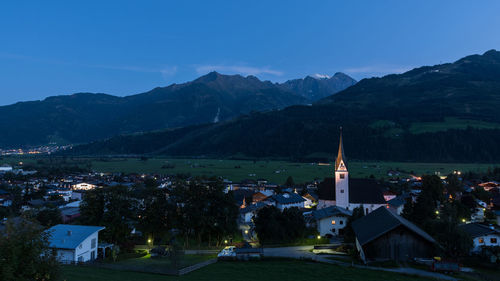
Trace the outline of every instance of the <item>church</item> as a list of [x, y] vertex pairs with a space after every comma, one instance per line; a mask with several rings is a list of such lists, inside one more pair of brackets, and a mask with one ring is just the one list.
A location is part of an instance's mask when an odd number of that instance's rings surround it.
[[377, 208], [386, 206], [386, 202], [383, 196], [383, 188], [381, 184], [374, 180], [370, 179], [350, 179], [349, 173], [343, 146], [342, 133], [342, 129], [340, 132], [340, 139], [338, 153], [335, 163], [334, 172], [334, 178], [326, 178], [319, 186], [319, 200], [317, 209], [326, 208], [332, 206], [336, 206], [351, 211], [355, 208], [362, 206], [365, 214], [367, 214], [377, 209]]

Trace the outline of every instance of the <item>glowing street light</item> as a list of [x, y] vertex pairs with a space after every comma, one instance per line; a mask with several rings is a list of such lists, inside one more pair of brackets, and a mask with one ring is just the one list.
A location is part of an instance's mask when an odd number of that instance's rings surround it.
[[319, 235], [318, 234], [317, 239], [321, 239], [321, 236]]

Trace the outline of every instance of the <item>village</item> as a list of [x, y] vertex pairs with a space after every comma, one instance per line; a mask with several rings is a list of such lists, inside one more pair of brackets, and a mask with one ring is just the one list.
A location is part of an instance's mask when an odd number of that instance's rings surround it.
[[[189, 177], [182, 178], [178, 175], [87, 173], [66, 173], [40, 177], [37, 172], [7, 165], [0, 167], [0, 201], [2, 221], [0, 232], [10, 224], [21, 224], [20, 220], [31, 220], [41, 224], [47, 234], [50, 247], [55, 251], [57, 262], [65, 264], [111, 264], [130, 253], [155, 257], [180, 257], [179, 253], [205, 253], [213, 256], [200, 259], [203, 266], [217, 260], [273, 257], [302, 258], [352, 265], [415, 264], [434, 271], [456, 272], [476, 266], [497, 267], [500, 261], [500, 186], [498, 168], [479, 178], [464, 178], [464, 173], [458, 170], [447, 176], [427, 175], [415, 175], [400, 177], [397, 171], [386, 171], [391, 180], [383, 181], [372, 178], [351, 178], [341, 136], [335, 163], [331, 165], [332, 177], [304, 184], [295, 184], [290, 176], [284, 184], [269, 183], [266, 179], [246, 180], [237, 183], [218, 178]], [[178, 260], [174, 269], [162, 270], [166, 274], [179, 274]]]

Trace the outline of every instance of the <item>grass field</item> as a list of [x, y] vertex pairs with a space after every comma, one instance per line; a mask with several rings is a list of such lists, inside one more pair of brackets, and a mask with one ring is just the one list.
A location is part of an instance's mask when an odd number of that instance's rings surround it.
[[360, 269], [304, 261], [284, 260], [272, 260], [270, 261], [242, 262], [219, 262], [188, 274], [180, 277], [157, 275], [113, 270], [88, 267], [70, 266], [64, 266], [62, 270], [62, 280], [69, 281], [82, 281], [86, 280], [101, 281], [137, 281], [141, 280], [156, 281], [162, 281], [175, 280], [186, 281], [195, 280], [220, 281], [229, 280], [248, 281], [260, 280], [271, 281], [292, 280], [296, 281], [325, 280], [368, 280], [379, 281], [392, 280], [396, 281], [417, 280], [427, 280], [417, 277], [409, 276], [386, 272]]
[[[226, 160], [222, 159], [181, 159], [151, 158], [144, 160], [137, 158], [75, 158], [66, 160], [65, 165], [74, 165], [89, 166], [93, 170], [97, 172], [149, 173], [166, 174], [188, 174], [194, 176], [220, 176], [236, 182], [246, 179], [256, 179], [263, 178], [278, 184], [284, 183], [288, 176], [292, 176], [296, 184], [324, 178], [333, 174], [333, 165], [320, 165], [316, 163], [300, 163], [281, 161]], [[391, 162], [348, 161], [350, 177], [363, 178], [373, 175], [377, 178], [387, 177], [387, 170], [400, 170], [402, 175], [413, 173], [418, 175], [439, 173], [444, 176], [455, 170], [464, 171], [485, 171], [490, 167], [499, 166], [494, 164], [424, 163]], [[36, 165], [41, 158], [30, 156], [3, 157], [0, 162], [15, 165], [22, 161], [25, 165], [30, 163]]]

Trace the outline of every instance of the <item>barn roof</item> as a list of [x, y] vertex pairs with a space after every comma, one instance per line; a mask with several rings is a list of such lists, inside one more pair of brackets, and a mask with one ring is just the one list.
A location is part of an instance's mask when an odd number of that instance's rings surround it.
[[384, 207], [380, 207], [369, 214], [353, 222], [352, 227], [355, 233], [357, 239], [360, 244], [364, 245], [372, 241], [386, 233], [400, 226], [403, 226], [424, 239], [432, 243], [436, 243], [436, 241], [429, 235], [414, 224]]

